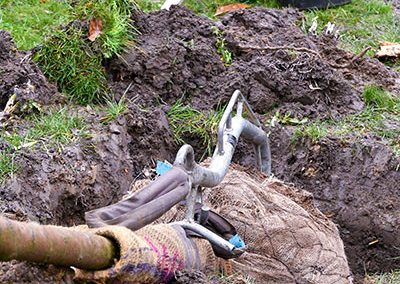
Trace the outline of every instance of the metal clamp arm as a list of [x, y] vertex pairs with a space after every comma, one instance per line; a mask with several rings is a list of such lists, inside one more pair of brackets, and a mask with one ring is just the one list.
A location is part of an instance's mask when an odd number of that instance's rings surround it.
[[244, 249], [238, 248], [237, 248], [231, 243], [199, 224], [192, 222], [181, 221], [172, 223], [170, 224], [174, 225], [178, 225], [185, 229], [186, 229], [198, 234], [206, 239], [213, 245], [220, 248], [226, 252], [225, 254], [229, 256], [230, 255], [231, 256], [226, 258], [229, 258], [236, 257], [240, 255], [244, 252]]
[[[261, 125], [245, 99], [237, 89], [232, 96], [224, 112], [218, 128], [218, 144], [215, 150], [209, 168], [203, 167], [195, 162], [193, 148], [189, 145], [182, 146], [178, 152], [173, 166], [183, 167], [188, 173], [191, 178], [192, 188], [186, 199], [187, 203], [187, 211], [186, 220], [193, 220], [193, 212], [194, 204], [199, 195], [198, 187], [213, 187], [221, 183], [229, 168], [238, 140], [241, 135], [248, 141], [254, 145], [256, 156], [256, 163], [260, 170], [271, 175], [271, 159], [269, 141], [267, 134], [262, 130]], [[251, 120], [250, 121], [242, 117], [244, 109]], [[232, 113], [237, 102], [236, 115], [232, 118]]]
[[[184, 145], [178, 152], [174, 164], [176, 166], [182, 166], [191, 174], [193, 186], [213, 187], [219, 184], [227, 173], [230, 164], [240, 135], [246, 140], [253, 144], [256, 152], [256, 163], [260, 170], [269, 175], [271, 174], [271, 157], [268, 135], [262, 130], [261, 125], [245, 99], [237, 89], [231, 98], [219, 124], [218, 131], [218, 144], [214, 152], [210, 166], [206, 168], [200, 166], [195, 163], [193, 148], [189, 145]], [[251, 120], [250, 121], [242, 117], [243, 108], [245, 108], [246, 112]], [[237, 102], [236, 116], [232, 117], [233, 108]]]

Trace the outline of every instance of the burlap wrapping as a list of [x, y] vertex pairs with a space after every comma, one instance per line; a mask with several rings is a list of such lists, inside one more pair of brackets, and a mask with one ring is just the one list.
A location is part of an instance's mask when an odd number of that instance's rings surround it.
[[[248, 246], [247, 252], [237, 259], [232, 260], [232, 267], [233, 271], [252, 278], [258, 283], [348, 283], [352, 282], [343, 244], [336, 226], [315, 207], [310, 193], [290, 187], [275, 179], [269, 179], [261, 175], [256, 177], [254, 172], [251, 176], [242, 170], [231, 169], [218, 187], [204, 190], [204, 203], [219, 213], [233, 224]], [[183, 218], [184, 214], [183, 206], [176, 206], [156, 222], [169, 222]], [[234, 166], [230, 168], [239, 168]]]
[[89, 230], [114, 241], [120, 249], [120, 255], [114, 266], [108, 269], [99, 271], [88, 271], [76, 269], [75, 279], [79, 281], [93, 281], [97, 283], [108, 283], [112, 282], [131, 283], [164, 283], [169, 281], [174, 275], [176, 271], [183, 270], [201, 270], [207, 273], [214, 273], [217, 269], [217, 260], [212, 251], [210, 244], [205, 240], [195, 238], [191, 239], [187, 238], [183, 229], [179, 227], [162, 224], [150, 225], [134, 232], [126, 228], [117, 226], [111, 226], [94, 229], [89, 229], [86, 227], [79, 227], [78, 230]]

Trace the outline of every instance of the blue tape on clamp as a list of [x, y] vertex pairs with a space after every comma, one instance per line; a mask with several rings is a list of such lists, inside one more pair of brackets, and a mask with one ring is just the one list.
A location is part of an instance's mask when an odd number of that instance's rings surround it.
[[162, 175], [171, 169], [172, 169], [172, 165], [169, 164], [164, 162], [158, 161], [157, 160], [156, 168], [156, 172], [158, 175]]
[[244, 242], [238, 234], [235, 235], [229, 239], [229, 242], [235, 246], [237, 248], [241, 248], [245, 247], [245, 243]]

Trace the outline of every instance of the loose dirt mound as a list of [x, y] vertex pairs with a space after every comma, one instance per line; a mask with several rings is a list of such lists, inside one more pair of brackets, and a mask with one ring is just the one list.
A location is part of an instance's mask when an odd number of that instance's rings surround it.
[[16, 100], [19, 102], [21, 108], [28, 101], [35, 102], [43, 105], [47, 105], [62, 100], [61, 95], [57, 93], [56, 87], [48, 83], [39, 68], [32, 62], [29, 54], [18, 51], [15, 46], [9, 33], [0, 29], [0, 111], [2, 111], [11, 95], [16, 94], [17, 96]]
[[[399, 76], [375, 60], [360, 60], [361, 64], [350, 65], [346, 68], [335, 68], [349, 62], [354, 55], [345, 52], [336, 47], [332, 39], [307, 36], [294, 24], [300, 15], [293, 10], [268, 10], [259, 8], [233, 13], [223, 18], [219, 24], [197, 16], [182, 8], [172, 8], [171, 11], [162, 11], [150, 14], [136, 13], [135, 19], [142, 35], [139, 39], [139, 45], [109, 64], [110, 84], [117, 93], [126, 92], [127, 96], [146, 106], [161, 102], [173, 103], [182, 96], [187, 102], [200, 109], [208, 109], [226, 101], [235, 89], [239, 89], [245, 94], [256, 111], [263, 114], [277, 106], [283, 111], [288, 111], [297, 116], [320, 117], [337, 117], [360, 110], [364, 106], [359, 96], [364, 83], [376, 83], [390, 89], [396, 89], [396, 80]], [[217, 26], [224, 32], [229, 48], [235, 53], [232, 65], [228, 67], [224, 66], [215, 46], [217, 38], [212, 31], [213, 26]], [[351, 79], [346, 78], [350, 72], [354, 75]]]
[[44, 151], [41, 144], [33, 150], [24, 151], [17, 155], [15, 163], [20, 167], [15, 178], [0, 189], [0, 212], [6, 212], [15, 218], [22, 220], [28, 219], [53, 224], [71, 225], [82, 223], [84, 211], [107, 205], [118, 200], [128, 188], [132, 178], [132, 161], [129, 155], [128, 146], [130, 139], [127, 133], [127, 128], [125, 118], [112, 123], [107, 127], [96, 124], [100, 118], [94, 113], [90, 114], [86, 112], [86, 117], [94, 127], [90, 130], [95, 137], [80, 144], [71, 145], [66, 147], [60, 152], [55, 149]]
[[142, 35], [138, 39], [139, 45], [126, 52], [122, 57], [111, 61], [108, 70], [112, 76], [109, 83], [115, 92], [120, 94], [126, 92], [127, 97], [134, 98], [136, 102], [142, 105], [151, 106], [164, 102], [172, 104], [181, 97], [186, 95], [187, 97], [204, 95], [203, 100], [208, 102], [209, 87], [210, 81], [226, 69], [220, 59], [215, 47], [215, 38], [211, 29], [213, 22], [206, 18], [199, 17], [183, 8], [172, 8], [170, 12], [163, 11], [152, 14], [145, 14], [138, 11], [134, 16], [135, 23]]

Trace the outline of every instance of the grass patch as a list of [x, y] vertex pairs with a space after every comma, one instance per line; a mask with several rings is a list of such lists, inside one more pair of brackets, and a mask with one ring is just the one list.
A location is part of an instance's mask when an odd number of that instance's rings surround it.
[[102, 31], [99, 37], [93, 45], [99, 44], [102, 55], [106, 58], [110, 58], [114, 55], [119, 54], [123, 49], [131, 44], [137, 32], [137, 31], [131, 23], [130, 17], [133, 9], [136, 9], [136, 4], [131, 0], [100, 0], [96, 1], [86, 0], [80, 0], [78, 5], [75, 8], [76, 11], [74, 17], [78, 19], [87, 20], [94, 18], [101, 19], [103, 26]]
[[50, 34], [53, 30], [58, 28], [60, 24], [68, 22], [70, 20], [71, 12], [71, 7], [68, 1], [63, 1], [49, 0], [45, 1], [37, 0], [19, 0], [15, 1], [7, 0], [0, 0], [0, 28], [8, 31], [11, 33], [16, 44], [19, 49], [26, 50], [33, 48], [43, 42], [45, 35]]
[[[57, 83], [59, 89], [75, 102], [85, 105], [104, 101], [108, 96], [105, 71], [102, 64], [103, 60], [119, 54], [127, 47], [131, 45], [137, 32], [131, 24], [130, 16], [132, 9], [135, 9], [135, 4], [129, 0], [112, 0], [90, 1], [83, 0], [78, 2], [73, 8], [73, 18], [78, 20], [64, 28], [57, 31], [50, 37], [46, 39], [43, 46], [34, 57], [46, 76], [52, 81]], [[102, 26], [100, 35], [93, 42], [88, 39], [88, 24], [91, 19], [97, 19], [101, 20]]]
[[62, 146], [82, 138], [88, 137], [88, 134], [86, 130], [86, 124], [83, 118], [77, 115], [72, 115], [65, 107], [60, 109], [53, 109], [46, 113], [36, 114], [29, 117], [27, 122], [32, 126], [22, 133], [16, 132], [9, 133], [4, 131], [0, 133], [0, 136], [12, 146], [16, 152], [22, 148], [28, 148], [34, 145], [40, 141], [44, 142], [48, 146], [62, 147]]
[[229, 66], [231, 63], [233, 59], [233, 55], [231, 51], [227, 48], [226, 41], [224, 37], [224, 33], [217, 27], [213, 25], [212, 30], [213, 33], [216, 37], [216, 46], [218, 54], [221, 56], [221, 60], [224, 64], [225, 66]]
[[107, 123], [116, 119], [127, 110], [127, 102], [124, 96], [117, 102], [114, 100], [108, 100], [106, 104], [105, 113], [105, 115], [101, 118], [101, 122], [103, 123]]
[[300, 128], [296, 128], [291, 138], [291, 142], [294, 143], [303, 138], [307, 138], [311, 139], [312, 142], [316, 142], [325, 137], [329, 134], [329, 130], [327, 125], [325, 123], [317, 122], [313, 122], [313, 123]]
[[106, 77], [104, 69], [102, 66], [102, 55], [93, 51], [90, 46], [90, 43], [82, 38], [83, 34], [82, 28], [72, 25], [63, 31], [57, 31], [45, 44], [35, 57], [44, 73], [50, 81], [56, 82], [60, 91], [68, 95], [69, 98], [81, 104], [87, 104], [99, 101], [106, 92]]
[[[369, 46], [377, 49], [380, 41], [400, 42], [400, 25], [393, 13], [393, 8], [390, 2], [386, 3], [382, 0], [354, 0], [350, 3], [345, 5], [327, 9], [311, 10], [305, 12], [305, 22], [302, 27], [306, 30], [310, 27], [314, 18], [316, 18], [318, 23], [318, 31], [321, 32], [328, 22], [333, 23], [340, 27], [342, 46], [346, 49], [355, 53], [359, 53], [365, 48]], [[374, 51], [370, 51], [371, 56]]]
[[64, 145], [74, 142], [81, 138], [87, 138], [89, 135], [86, 129], [86, 124], [83, 118], [79, 116], [71, 114], [66, 108], [53, 109], [48, 112], [30, 116], [26, 121], [32, 126], [29, 128], [24, 126], [24, 132], [19, 132], [15, 131], [10, 133], [5, 131], [0, 131], [0, 140], [5, 140], [11, 149], [0, 152], [0, 185], [18, 169], [14, 162], [16, 155], [23, 149], [28, 149], [39, 143], [43, 144], [45, 148], [52, 147], [61, 150]]
[[16, 171], [16, 167], [14, 163], [14, 155], [9, 151], [1, 151], [0, 154], [0, 185], [1, 185]]
[[400, 112], [399, 105], [400, 107], [400, 98], [392, 96], [389, 92], [385, 91], [382, 87], [373, 85], [369, 85], [364, 88], [363, 97], [364, 100], [367, 105], [377, 108], [383, 109], [390, 112]]
[[307, 123], [308, 122], [308, 118], [304, 118], [300, 119], [294, 117], [293, 118], [291, 113], [288, 113], [282, 114], [278, 111], [276, 111], [274, 115], [270, 120], [268, 124], [272, 127], [275, 127], [275, 124], [278, 123], [284, 125], [303, 125]]
[[166, 0], [150, 0], [152, 1], [146, 0], [135, 0], [135, 2], [141, 10], [147, 13], [155, 11], [159, 11], [162, 5], [165, 1]]
[[66, 108], [52, 110], [49, 114], [32, 115], [31, 122], [33, 123], [33, 127], [28, 131], [26, 139], [31, 140], [45, 139], [47, 143], [55, 145], [64, 145], [75, 141], [81, 137], [87, 137], [86, 125], [82, 117], [68, 113]]
[[215, 112], [204, 113], [195, 109], [188, 105], [183, 105], [179, 99], [171, 108], [167, 114], [173, 133], [176, 142], [181, 145], [186, 143], [185, 140], [188, 137], [195, 137], [199, 139], [201, 144], [205, 149], [205, 151], [202, 155], [201, 159], [212, 154], [216, 141], [216, 137], [218, 125], [223, 113], [222, 109]]
[[[208, 17], [212, 19], [217, 19], [214, 15], [218, 7], [225, 5], [234, 3], [238, 3], [240, 1], [229, 0], [186, 0], [182, 3], [185, 6], [196, 13], [196, 14]], [[246, 0], [239, 3], [245, 3], [254, 6], [259, 6], [273, 8], [277, 8], [281, 6], [277, 0]]]
[[385, 273], [378, 275], [368, 276], [368, 279], [370, 279], [376, 284], [396, 284], [400, 283], [400, 270], [396, 271], [394, 271], [389, 273]]
[[372, 134], [387, 141], [394, 151], [395, 155], [400, 154], [400, 98], [394, 96], [377, 86], [366, 86], [363, 93], [363, 97], [366, 104], [365, 109], [359, 113], [347, 116], [339, 121], [328, 120], [326, 121], [315, 121], [304, 126], [296, 128], [292, 137], [292, 143], [304, 138], [308, 138], [315, 142], [328, 135], [339, 137], [345, 137], [351, 135], [358, 137], [364, 137]]

